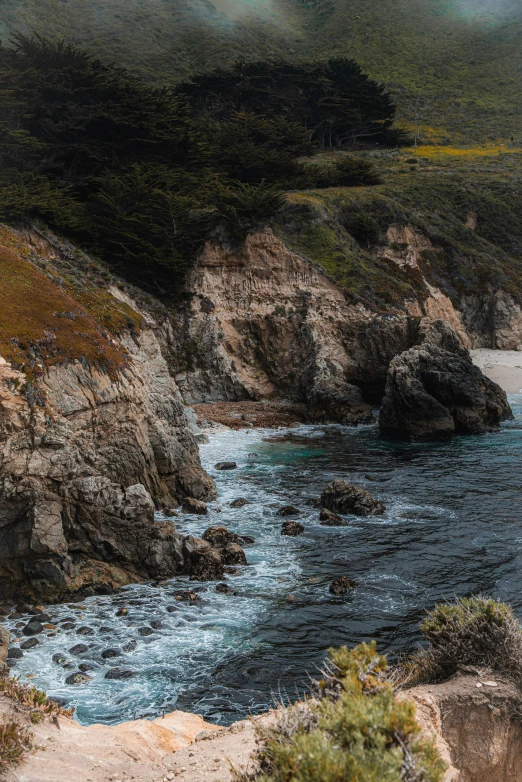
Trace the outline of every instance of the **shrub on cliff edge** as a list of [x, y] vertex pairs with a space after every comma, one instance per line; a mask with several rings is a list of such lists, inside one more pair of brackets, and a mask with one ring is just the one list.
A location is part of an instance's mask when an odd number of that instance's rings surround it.
[[404, 667], [412, 681], [441, 680], [453, 675], [460, 667], [471, 665], [491, 668], [509, 675], [518, 682], [522, 681], [522, 629], [511, 608], [502, 602], [478, 596], [462, 598], [452, 603], [439, 605], [431, 611], [421, 625], [421, 630], [429, 643], [428, 647], [419, 651]]
[[407, 702], [397, 703], [388, 676], [386, 658], [376, 653], [375, 643], [361, 645], [350, 651], [346, 647], [329, 651], [330, 663], [323, 679], [315, 684], [315, 697], [277, 711], [276, 724], [261, 734], [265, 744], [258, 757], [260, 770], [252, 776], [241, 777], [242, 781], [269, 782], [381, 782], [440, 782], [445, 768], [432, 743], [420, 738], [420, 729], [414, 717], [414, 705]]

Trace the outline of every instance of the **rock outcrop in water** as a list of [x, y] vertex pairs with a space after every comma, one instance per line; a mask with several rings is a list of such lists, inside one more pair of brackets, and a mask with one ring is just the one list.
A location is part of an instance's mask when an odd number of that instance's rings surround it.
[[[154, 517], [155, 504], [171, 505], [187, 495], [200, 500], [216, 496], [213, 482], [200, 466], [197, 444], [179, 392], [166, 363], [152, 323], [135, 310], [135, 319], [141, 325], [111, 334], [70, 294], [65, 295], [28, 257], [49, 259], [59, 248], [45, 245], [41, 256], [20, 242], [17, 254], [3, 248], [3, 261], [38, 290], [41, 300], [26, 301], [23, 294], [11, 304], [19, 319], [13, 326], [18, 332], [0, 335], [3, 344], [0, 373], [0, 595], [14, 594], [23, 586], [29, 593], [45, 595], [48, 599], [89, 586], [106, 583], [115, 585], [142, 578], [166, 577], [190, 569], [193, 542], [177, 533], [170, 522], [156, 523]], [[132, 312], [128, 305], [95, 288], [92, 297], [97, 295], [113, 318], [119, 311]], [[41, 329], [41, 340], [23, 342], [24, 334], [31, 328]], [[93, 336], [83, 338], [78, 329], [91, 327]], [[78, 356], [71, 355], [71, 344], [81, 346]], [[87, 361], [92, 344], [94, 339], [97, 352]], [[28, 356], [26, 365], [19, 356], [24, 349]]]
[[335, 479], [328, 484], [322, 493], [320, 501], [322, 507], [332, 512], [331, 516], [336, 513], [348, 514], [352, 514], [360, 516], [381, 515], [385, 512], [385, 507], [383, 503], [373, 497], [369, 492], [346, 481], [341, 479]]
[[441, 320], [433, 321], [423, 320], [419, 329], [419, 344], [393, 359], [389, 368], [385, 394], [380, 412], [379, 423], [381, 431], [385, 434], [407, 440], [449, 439], [453, 434], [478, 434], [497, 430], [501, 421], [512, 416], [505, 392], [495, 383], [483, 375], [480, 369], [473, 365], [468, 351], [463, 347], [449, 324]]

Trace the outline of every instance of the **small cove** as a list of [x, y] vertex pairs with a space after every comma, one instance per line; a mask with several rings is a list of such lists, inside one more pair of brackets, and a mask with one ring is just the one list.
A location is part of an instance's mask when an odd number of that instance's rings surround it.
[[[425, 610], [441, 600], [482, 592], [509, 602], [522, 616], [522, 470], [522, 395], [510, 397], [515, 417], [497, 434], [455, 439], [449, 444], [408, 444], [381, 440], [376, 426], [351, 428], [306, 426], [284, 432], [259, 430], [219, 431], [200, 449], [203, 464], [217, 481], [219, 500], [209, 505], [208, 517], [181, 515], [176, 521], [179, 531], [199, 535], [211, 524], [225, 524], [231, 531], [253, 535], [256, 543], [245, 548], [250, 565], [227, 579], [235, 594], [216, 594], [215, 584], [194, 584], [180, 577], [162, 585], [143, 584], [124, 588], [118, 595], [91, 597], [83, 603], [48, 608], [54, 621], [72, 620], [75, 626], [52, 637], [38, 635], [39, 645], [27, 652], [12, 671], [22, 677], [33, 674], [32, 682], [52, 695], [65, 698], [77, 708], [78, 721], [114, 723], [178, 708], [197, 712], [225, 724], [266, 708], [280, 692], [291, 699], [306, 683], [307, 673], [315, 674], [329, 645], [350, 644], [376, 637], [381, 651], [393, 654], [412, 648], [419, 639], [418, 624]], [[388, 506], [385, 516], [366, 519], [349, 518], [348, 527], [320, 527], [317, 510], [305, 504], [308, 498], [318, 497], [324, 484], [335, 477], [343, 477], [368, 489]], [[287, 503], [298, 506], [306, 532], [298, 538], [280, 537], [281, 522], [276, 510]], [[338, 599], [327, 592], [330, 581], [343, 574], [357, 580], [356, 590]], [[91, 681], [78, 687], [67, 686], [64, 679], [82, 663], [92, 664]], [[132, 669], [134, 677], [118, 682], [103, 678], [110, 664]], [[136, 641], [136, 648], [116, 659], [102, 661], [101, 651]], [[189, 588], [198, 590], [201, 603], [176, 602], [174, 592]], [[217, 472], [214, 463], [231, 459], [238, 463], [238, 470]], [[161, 623], [149, 636], [141, 636], [139, 630], [152, 622]], [[51, 658], [61, 652], [72, 667], [65, 669]], [[229, 504], [240, 496], [250, 503], [234, 510]], [[77, 655], [68, 651], [80, 642], [88, 648]], [[7, 625], [17, 639], [16, 622], [7, 621]], [[79, 627], [90, 627], [92, 634], [78, 635]], [[127, 616], [115, 616], [121, 606], [129, 609]]]

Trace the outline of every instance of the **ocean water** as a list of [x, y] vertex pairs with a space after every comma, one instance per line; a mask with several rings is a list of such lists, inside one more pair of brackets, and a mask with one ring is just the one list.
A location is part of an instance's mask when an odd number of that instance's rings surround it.
[[[393, 655], [412, 649], [421, 641], [418, 626], [426, 610], [440, 601], [477, 592], [509, 601], [522, 618], [522, 395], [510, 397], [516, 420], [504, 424], [500, 433], [455, 439], [451, 443], [405, 444], [381, 439], [376, 426], [353, 428], [331, 426], [272, 431], [251, 429], [216, 433], [201, 449], [202, 462], [216, 480], [219, 496], [206, 517], [182, 515], [176, 520], [179, 531], [200, 535], [212, 524], [224, 524], [232, 531], [253, 536], [256, 543], [245, 547], [249, 564], [227, 580], [235, 594], [216, 594], [214, 583], [194, 584], [181, 577], [160, 586], [149, 584], [131, 586], [114, 595], [89, 598], [84, 603], [48, 607], [54, 620], [74, 619], [75, 628], [61, 631], [54, 637], [39, 635], [40, 644], [25, 654], [12, 671], [55, 696], [66, 698], [83, 724], [98, 722], [115, 723], [134, 717], [154, 716], [176, 708], [197, 712], [223, 725], [265, 709], [276, 700], [297, 697], [320, 667], [328, 647], [376, 638], [380, 651]], [[366, 488], [387, 505], [384, 517], [349, 518], [347, 527], [321, 527], [318, 510], [307, 505], [333, 477], [342, 477]], [[282, 537], [278, 508], [286, 504], [298, 506], [306, 533], [296, 538]], [[345, 597], [334, 597], [327, 591], [331, 581], [342, 574], [356, 580], [358, 586]], [[90, 681], [79, 686], [65, 685], [65, 678], [83, 662], [93, 665]], [[100, 655], [106, 649], [121, 646], [135, 639], [136, 649], [105, 662]], [[202, 599], [198, 604], [175, 602], [175, 591], [194, 587]], [[115, 664], [133, 671], [132, 678], [120, 681], [104, 679], [107, 669]], [[223, 472], [214, 470], [216, 461], [235, 460], [239, 469]], [[138, 630], [156, 619], [162, 626], [143, 638]], [[6, 622], [15, 639], [22, 638], [18, 622]], [[241, 496], [250, 502], [240, 509], [230, 508], [230, 503]], [[55, 653], [65, 654], [67, 668], [52, 661]], [[79, 655], [68, 651], [80, 642], [88, 649]], [[91, 627], [92, 635], [77, 635], [78, 627]], [[130, 609], [126, 617], [115, 616], [122, 605]]]

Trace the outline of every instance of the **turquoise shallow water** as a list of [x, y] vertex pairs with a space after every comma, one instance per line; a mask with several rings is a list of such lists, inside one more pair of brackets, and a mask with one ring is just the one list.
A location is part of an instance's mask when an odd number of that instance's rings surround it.
[[[419, 639], [418, 624], [425, 610], [438, 601], [481, 591], [509, 602], [522, 617], [522, 396], [511, 397], [515, 418], [497, 434], [455, 439], [447, 444], [403, 444], [380, 439], [377, 428], [305, 427], [285, 433], [255, 430], [218, 432], [200, 451], [203, 463], [216, 479], [220, 496], [207, 517], [180, 516], [178, 529], [199, 535], [211, 524], [225, 524], [232, 530], [254, 536], [255, 544], [246, 548], [250, 565], [228, 579], [236, 595], [216, 594], [214, 584], [196, 585], [203, 600], [198, 605], [176, 603], [172, 593], [190, 585], [184, 578], [159, 587], [149, 584], [129, 587], [112, 597], [93, 597], [78, 605], [49, 607], [54, 619], [74, 618], [77, 626], [52, 638], [39, 636], [41, 644], [27, 653], [14, 670], [18, 675], [36, 674], [32, 682], [76, 706], [80, 722], [115, 722], [177, 708], [196, 711], [225, 723], [266, 708], [281, 691], [291, 698], [305, 687], [308, 673], [314, 674], [329, 646], [376, 638], [381, 651], [393, 654], [414, 647]], [[305, 505], [307, 498], [319, 496], [322, 486], [334, 477], [344, 477], [363, 486], [385, 502], [387, 510], [383, 517], [350, 520], [344, 528], [320, 527], [317, 510]], [[299, 507], [306, 534], [296, 538], [281, 537], [277, 508], [290, 503]], [[349, 596], [335, 599], [327, 590], [332, 579], [345, 573], [359, 584]], [[64, 680], [82, 662], [92, 663], [91, 682], [73, 689]], [[104, 662], [100, 654], [105, 648], [120, 647], [134, 638], [137, 648], [120, 659]], [[114, 663], [133, 670], [134, 676], [126, 681], [106, 681], [104, 673]], [[238, 470], [218, 473], [212, 465], [228, 458], [238, 462]], [[54, 653], [64, 652], [72, 667], [66, 670], [51, 660]], [[153, 620], [162, 625], [146, 638], [137, 632]], [[242, 509], [230, 509], [230, 502], [241, 495], [250, 501]], [[89, 647], [81, 655], [68, 652], [78, 642]], [[114, 615], [122, 604], [130, 608], [127, 618]], [[91, 627], [93, 635], [78, 636], [79, 626]]]

